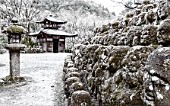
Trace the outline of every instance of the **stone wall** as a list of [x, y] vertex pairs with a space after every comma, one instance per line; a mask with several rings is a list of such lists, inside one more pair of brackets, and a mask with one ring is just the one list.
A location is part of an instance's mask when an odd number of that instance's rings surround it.
[[148, 0], [144, 0], [142, 4], [132, 11], [127, 13], [124, 18], [120, 21], [115, 21], [106, 25], [104, 25], [95, 29], [95, 36], [89, 43], [76, 45], [74, 49], [72, 54], [66, 58], [64, 67], [63, 71], [64, 75], [63, 78], [66, 97], [70, 102], [67, 104], [71, 105], [75, 104], [74, 100], [75, 94], [85, 94], [84, 99], [80, 98], [81, 103], [76, 103], [80, 105], [84, 105], [105, 106], [169, 106], [170, 94], [170, 50], [170, 18], [169, 20], [170, 12], [170, 8], [167, 1], [161, 0], [158, 4], [152, 3]]

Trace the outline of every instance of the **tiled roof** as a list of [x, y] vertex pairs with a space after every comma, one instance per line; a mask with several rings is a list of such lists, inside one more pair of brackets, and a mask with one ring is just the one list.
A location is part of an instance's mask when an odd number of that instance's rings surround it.
[[37, 23], [43, 23], [44, 21], [48, 21], [60, 24], [64, 24], [68, 21], [57, 20], [56, 18], [52, 17], [47, 17], [45, 18], [41, 21], [37, 21]]
[[74, 37], [78, 35], [79, 34], [72, 34], [62, 31], [54, 29], [44, 29], [42, 30], [34, 33], [30, 33], [29, 36], [36, 36], [40, 34], [41, 33], [48, 34], [46, 35], [60, 36], [70, 37]]

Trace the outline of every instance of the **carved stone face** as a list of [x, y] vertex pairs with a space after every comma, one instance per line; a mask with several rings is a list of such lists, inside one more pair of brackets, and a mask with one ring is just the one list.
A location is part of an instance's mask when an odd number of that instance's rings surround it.
[[153, 9], [154, 7], [154, 5], [152, 4], [147, 4], [149, 5], [144, 5], [142, 9], [142, 12], [147, 12]]
[[167, 19], [163, 21], [158, 28], [158, 34], [157, 35], [158, 43], [162, 44], [166, 46], [166, 45], [170, 45], [170, 19]]
[[124, 45], [130, 45], [131, 46], [138, 45], [140, 43], [140, 39], [139, 39], [142, 33], [140, 32], [142, 32], [142, 28], [138, 26], [134, 26], [136, 27], [131, 27], [127, 33], [126, 36], [127, 39], [128, 37], [126, 44]]
[[157, 27], [152, 25], [147, 25], [149, 26], [145, 26], [143, 29], [140, 41], [141, 44], [146, 45], [153, 44], [157, 44], [157, 36], [156, 38], [157, 32]]
[[158, 6], [158, 10], [157, 14], [158, 12], [158, 17], [162, 20], [166, 19], [170, 14], [170, 10], [169, 1], [165, 2], [166, 1], [160, 1], [159, 8]]
[[139, 14], [138, 17], [137, 25], [140, 25], [145, 24], [145, 18], [146, 12], [143, 12]]
[[152, 24], [157, 18], [157, 13], [152, 11], [149, 11], [145, 16], [147, 24], [150, 24], [148, 23]]

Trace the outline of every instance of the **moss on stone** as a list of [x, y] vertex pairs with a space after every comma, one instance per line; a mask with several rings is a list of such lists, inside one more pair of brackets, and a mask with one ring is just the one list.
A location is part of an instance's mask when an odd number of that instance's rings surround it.
[[24, 33], [24, 28], [21, 26], [16, 25], [11, 25], [13, 26], [9, 26], [7, 29], [7, 33], [12, 33], [19, 34]]

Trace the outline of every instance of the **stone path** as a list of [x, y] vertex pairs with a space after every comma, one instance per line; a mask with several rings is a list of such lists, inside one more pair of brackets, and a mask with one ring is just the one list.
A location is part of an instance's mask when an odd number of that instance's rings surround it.
[[[5, 88], [0, 88], [0, 105], [3, 106], [64, 106], [63, 93], [62, 71], [64, 62], [64, 58], [69, 54], [61, 53], [55, 53], [57, 54], [49, 53], [44, 53], [40, 54], [21, 54], [21, 76], [25, 76], [29, 81], [26, 85], [20, 86], [9, 86]], [[1, 78], [8, 75], [9, 73], [9, 57], [7, 52], [6, 54], [4, 54], [0, 55], [0, 62], [1, 64], [5, 64], [5, 66], [0, 67], [0, 78]]]

